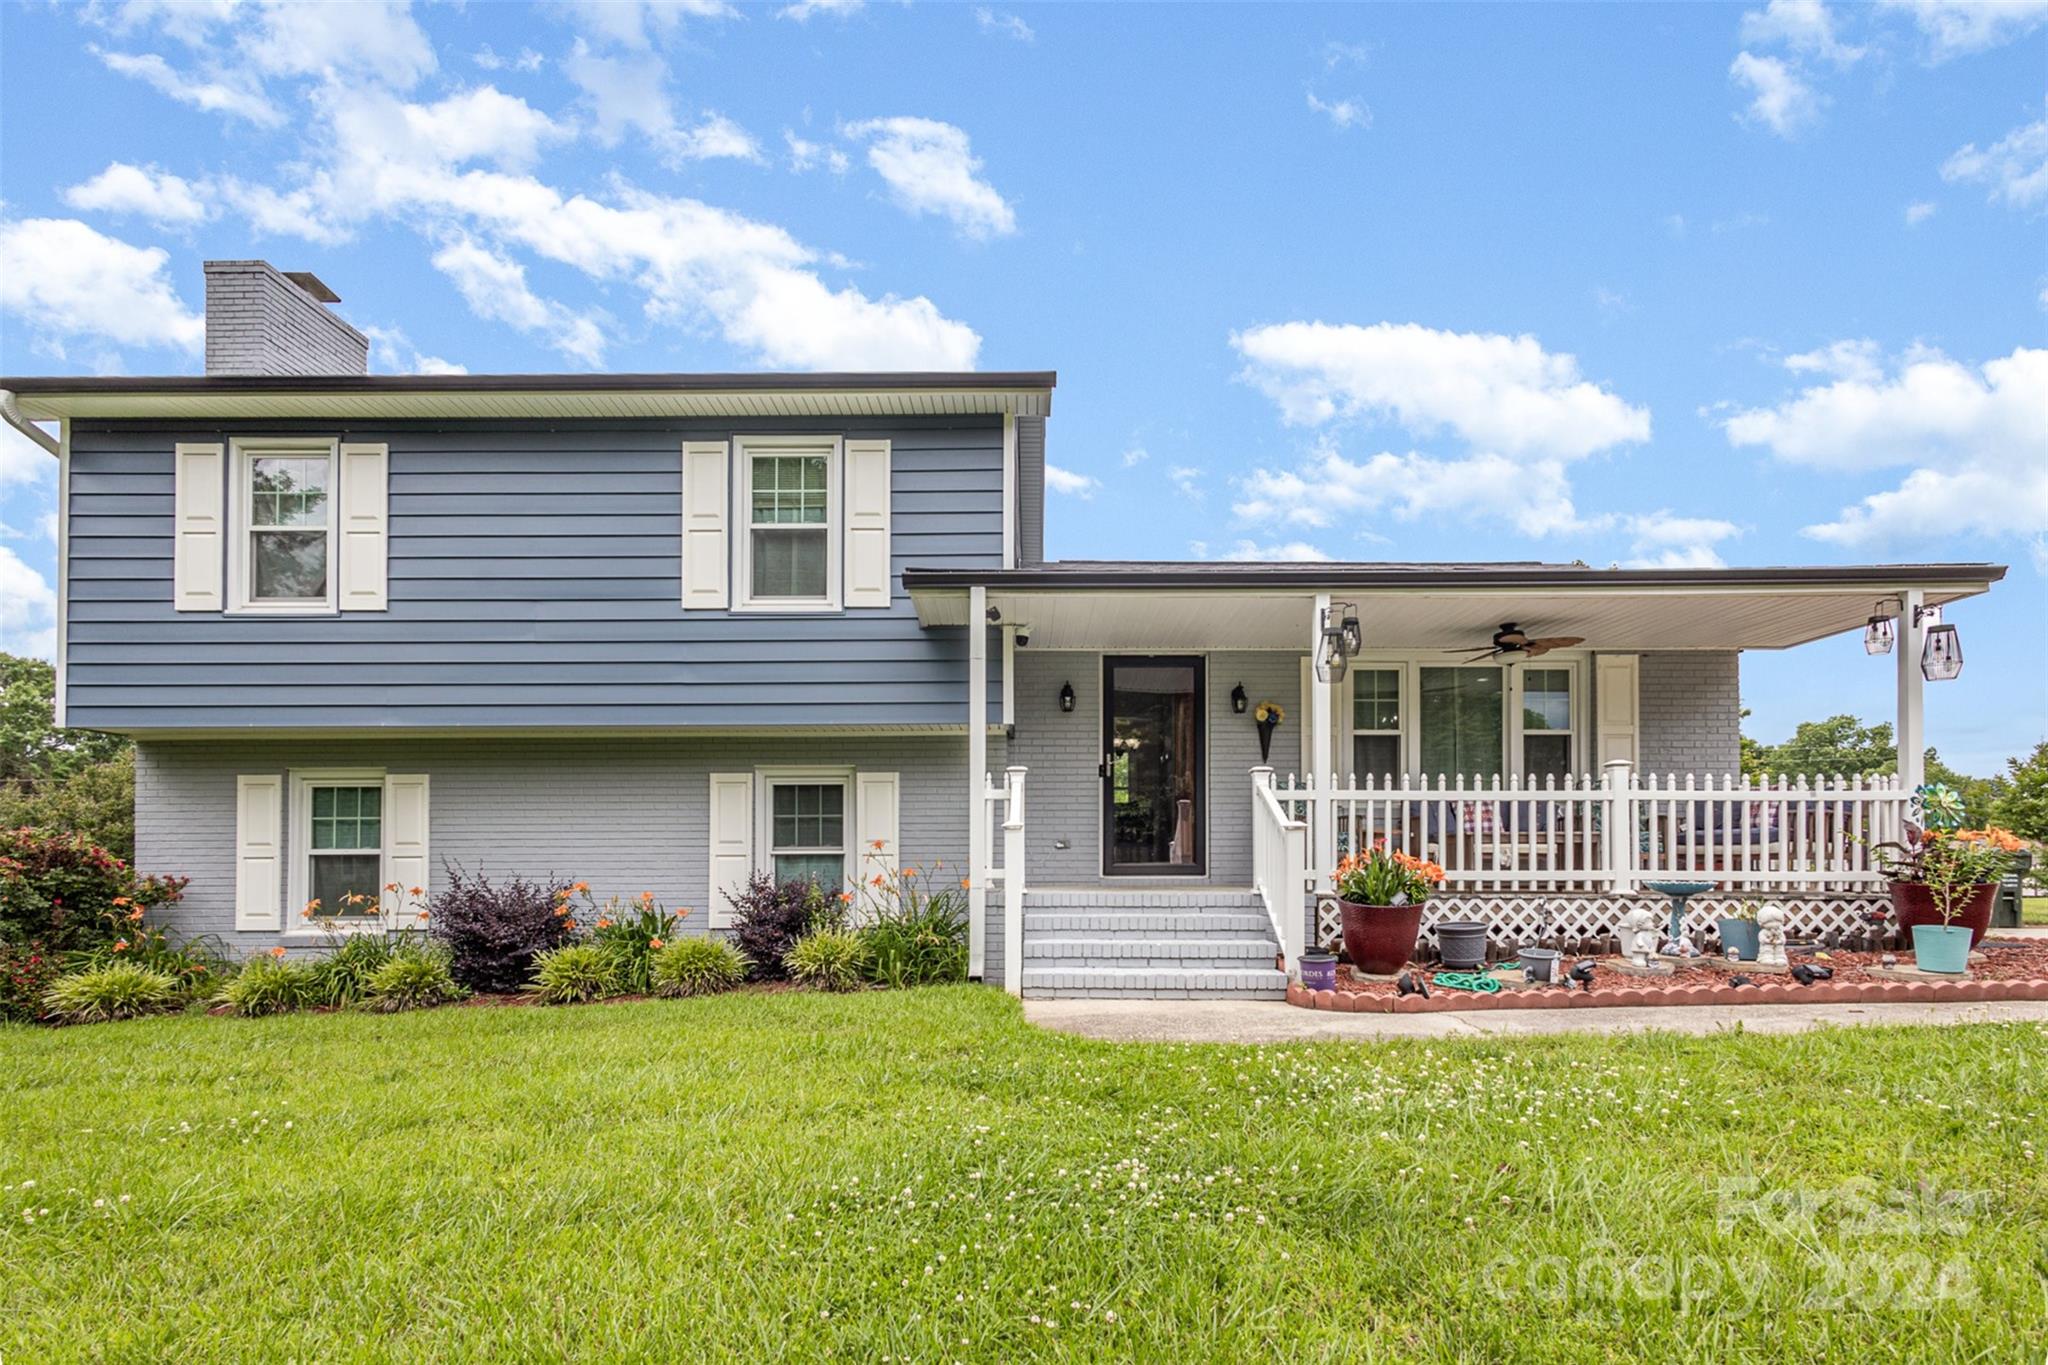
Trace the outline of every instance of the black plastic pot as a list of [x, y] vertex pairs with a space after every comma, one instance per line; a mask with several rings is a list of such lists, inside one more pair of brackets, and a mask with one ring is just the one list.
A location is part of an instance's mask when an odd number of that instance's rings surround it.
[[1519, 949], [1519, 960], [1524, 970], [1526, 979], [1532, 982], [1553, 982], [1557, 980], [1557, 965], [1561, 956], [1558, 950], [1535, 947]]
[[1435, 927], [1442, 963], [1447, 968], [1455, 970], [1475, 970], [1486, 966], [1488, 923], [1475, 920], [1453, 920], [1438, 923]]

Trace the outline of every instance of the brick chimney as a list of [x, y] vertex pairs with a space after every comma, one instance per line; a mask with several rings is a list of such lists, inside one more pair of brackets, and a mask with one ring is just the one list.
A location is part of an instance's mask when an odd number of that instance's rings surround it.
[[281, 272], [261, 260], [205, 261], [205, 373], [210, 376], [362, 374], [367, 371], [368, 339], [328, 307], [340, 298], [314, 275], [306, 272]]

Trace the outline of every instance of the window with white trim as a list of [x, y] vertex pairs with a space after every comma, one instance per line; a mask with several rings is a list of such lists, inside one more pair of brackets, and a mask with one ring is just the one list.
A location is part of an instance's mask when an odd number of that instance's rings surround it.
[[1567, 778], [1584, 758], [1578, 735], [1586, 720], [1579, 678], [1583, 661], [1556, 657], [1507, 667], [1491, 663], [1441, 665], [1418, 656], [1383, 655], [1354, 661], [1347, 675], [1351, 714], [1348, 754], [1340, 748], [1332, 759], [1359, 779], [1406, 775], [1433, 780], [1437, 776], [1489, 779], [1494, 777]]
[[1561, 781], [1573, 772], [1573, 723], [1572, 670], [1565, 668], [1542, 668], [1531, 666], [1522, 668], [1519, 682], [1522, 695], [1522, 774], [1534, 778], [1552, 777]]
[[776, 881], [809, 880], [829, 889], [844, 886], [848, 877], [850, 817], [849, 782], [845, 779], [823, 781], [770, 779], [767, 794], [771, 869]]
[[1364, 667], [1352, 670], [1352, 775], [1379, 779], [1383, 785], [1388, 776], [1397, 779], [1407, 768], [1403, 753], [1401, 693], [1403, 689], [1401, 669]]
[[742, 609], [836, 610], [840, 605], [841, 477], [839, 440], [835, 437], [741, 437], [736, 440], [741, 487], [739, 503], [745, 521], [739, 539], [739, 598]]
[[383, 882], [383, 782], [342, 782], [308, 781], [302, 786], [307, 812], [304, 883], [316, 916], [341, 922], [376, 920]]
[[335, 609], [337, 518], [335, 443], [331, 441], [236, 442], [234, 463], [236, 527], [231, 554], [234, 610], [248, 612], [323, 612]]

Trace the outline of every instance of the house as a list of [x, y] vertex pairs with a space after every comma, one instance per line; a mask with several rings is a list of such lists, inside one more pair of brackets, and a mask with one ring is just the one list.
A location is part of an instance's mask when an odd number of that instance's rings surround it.
[[[59, 722], [136, 738], [138, 861], [192, 878], [178, 923], [244, 951], [308, 941], [300, 907], [395, 883], [431, 894], [446, 866], [588, 879], [600, 894], [654, 890], [701, 932], [727, 923], [726, 893], [757, 871], [854, 883], [869, 855], [971, 873], [973, 975], [1026, 994], [1278, 995], [1299, 953], [1330, 930], [1313, 896], [1340, 852], [1382, 837], [1437, 858], [1451, 871], [1437, 914], [1484, 912], [1506, 942], [1541, 926], [1600, 932], [1651, 880], [1695, 875], [1724, 897], [1769, 894], [1795, 905], [1795, 927], [1836, 928], [1883, 891], [1861, 839], [1896, 830], [1921, 766], [1921, 653], [1941, 608], [1989, 589], [2005, 571], [1987, 564], [1629, 570], [1546, 563], [1294, 564], [1046, 562], [1044, 477], [1053, 373], [370, 376], [365, 344], [319, 279], [252, 261], [208, 262], [205, 375], [0, 379], [7, 421], [60, 423]], [[1864, 629], [1873, 614], [1892, 623], [1899, 706], [1900, 780], [1744, 785], [1737, 781], [1740, 655]], [[1286, 712], [1263, 751], [1258, 706]], [[394, 924], [417, 912], [411, 893], [385, 900]]]

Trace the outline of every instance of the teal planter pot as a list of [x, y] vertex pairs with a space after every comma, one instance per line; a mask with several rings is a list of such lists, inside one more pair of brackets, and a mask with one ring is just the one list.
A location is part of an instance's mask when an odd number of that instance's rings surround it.
[[1732, 949], [1740, 961], [1757, 961], [1759, 949], [1758, 928], [1756, 920], [1736, 918], [1721, 918], [1718, 922], [1718, 933], [1724, 951]]
[[1973, 930], [1961, 924], [1948, 926], [1920, 924], [1912, 928], [1916, 966], [1925, 971], [1961, 974], [1966, 971]]

